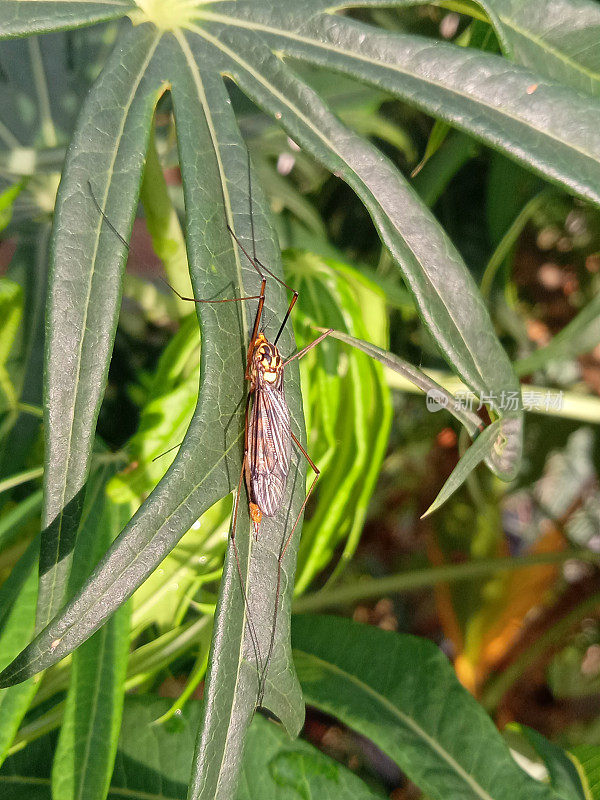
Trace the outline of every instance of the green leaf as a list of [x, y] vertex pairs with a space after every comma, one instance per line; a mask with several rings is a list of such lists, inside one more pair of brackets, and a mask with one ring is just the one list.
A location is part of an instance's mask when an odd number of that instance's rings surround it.
[[[260, 3], [237, 4], [227, 14], [202, 10], [198, 16], [203, 25], [193, 29], [239, 54], [239, 60], [244, 61], [252, 42], [263, 40], [273, 49], [305, 61], [341, 71], [389, 92], [469, 133], [530, 167], [547, 179], [560, 183], [569, 190], [598, 204], [600, 200], [600, 138], [598, 134], [600, 107], [596, 101], [543, 78], [540, 74], [509, 63], [500, 57], [414, 36], [386, 33], [339, 15], [326, 13], [309, 16], [305, 9], [291, 9], [283, 4], [267, 11]], [[256, 72], [264, 79], [269, 77], [261, 65]], [[280, 96], [279, 103], [283, 114], [284, 99]]]
[[434, 398], [441, 409], [445, 408], [463, 424], [472, 437], [479, 432], [480, 425], [480, 419], [476, 414], [456, 403], [454, 396], [424, 372], [398, 356], [375, 345], [356, 338], [343, 332], [334, 330], [330, 335], [362, 351], [388, 368], [401, 375], [424, 392], [434, 393]]
[[558, 83], [595, 95], [600, 95], [600, 56], [597, 45], [600, 34], [600, 6], [591, 0], [479, 0], [480, 5], [485, 8], [499, 36], [504, 52], [517, 62], [553, 79]]
[[591, 745], [581, 745], [571, 748], [570, 753], [583, 784], [585, 792], [585, 800], [600, 800], [600, 747]]
[[[184, 237], [178, 217], [170, 198], [165, 179], [156, 149], [155, 138], [153, 134], [146, 161], [140, 198], [144, 208], [146, 224], [151, 237], [154, 251], [161, 260], [169, 282], [173, 285], [177, 285], [181, 294], [189, 297], [192, 293], [186, 254]], [[189, 303], [175, 296], [174, 301], [182, 317], [193, 312]]]
[[24, 187], [24, 181], [20, 181], [12, 185], [0, 193], [0, 232], [4, 230], [9, 224], [12, 218], [14, 203]]
[[477, 155], [480, 149], [479, 143], [462, 132], [452, 131], [446, 138], [441, 146], [430, 158], [414, 179], [412, 185], [427, 206], [433, 207], [441, 196], [451, 180], [466, 163]]
[[422, 516], [422, 518], [430, 515], [440, 508], [458, 488], [462, 485], [469, 475], [486, 457], [490, 459], [490, 453], [498, 457], [501, 462], [514, 463], [512, 456], [510, 442], [517, 440], [522, 430], [520, 425], [514, 431], [512, 418], [507, 420], [498, 420], [487, 426], [469, 447], [459, 461], [446, 481], [433, 502]]
[[[0, 590], [0, 607], [2, 611], [0, 622], [0, 667], [4, 668], [8, 664], [30, 639], [34, 627], [38, 580], [36, 567], [39, 547], [39, 541], [35, 541], [21, 558]], [[21, 685], [0, 689], [0, 764], [3, 761], [37, 688], [39, 681], [33, 677]]]
[[11, 350], [21, 319], [23, 302], [23, 292], [20, 286], [16, 283], [6, 278], [0, 278], [0, 367], [4, 367]]
[[[124, 797], [139, 800], [185, 800], [187, 779], [194, 750], [195, 733], [201, 714], [201, 704], [196, 701], [190, 703], [177, 718], [164, 725], [152, 724], [168, 707], [168, 700], [151, 696], [138, 697], [130, 696], [126, 700], [116, 765], [107, 800], [120, 800]], [[235, 796], [238, 800], [282, 800], [286, 798], [309, 800], [333, 797], [343, 800], [375, 800], [383, 797], [370, 789], [349, 770], [304, 741], [291, 742], [280, 727], [258, 716], [250, 727], [244, 760], [242, 786]], [[53, 737], [48, 736], [30, 745], [7, 761], [0, 775], [0, 790], [5, 800], [50, 800], [49, 771]]]
[[423, 372], [402, 359], [373, 345], [338, 331], [332, 331], [331, 336], [361, 350], [390, 369], [402, 375], [419, 388], [427, 392], [427, 407], [431, 410], [446, 409], [458, 419], [475, 440], [461, 459], [447, 480], [434, 502], [423, 516], [427, 516], [440, 507], [462, 484], [479, 463], [484, 460], [496, 474], [506, 480], [512, 479], [518, 466], [521, 446], [522, 428], [521, 417], [514, 415], [508, 415], [488, 426], [480, 436], [480, 421], [478, 416], [460, 403], [455, 397]]
[[[363, 200], [388, 247], [401, 267], [425, 322], [445, 356], [463, 378], [479, 394], [517, 388], [517, 382], [505, 353], [495, 337], [487, 311], [460, 256], [428, 211], [392, 165], [373, 147], [344, 127], [330, 112], [317, 95], [300, 82], [289, 68], [258, 40], [245, 31], [232, 30], [207, 23], [203, 28], [193, 27], [198, 36], [194, 41], [199, 60], [219, 60], [222, 71], [232, 74], [240, 87], [261, 108], [279, 119], [292, 138], [307, 149], [331, 171], [344, 178]], [[279, 48], [287, 47], [287, 40], [277, 37], [271, 42]], [[328, 64], [332, 67], [333, 51], [328, 51]]]
[[100, 206], [116, 227], [126, 231], [131, 228], [154, 105], [163, 89], [162, 79], [148, 68], [158, 43], [157, 33], [148, 25], [132, 30], [115, 51], [84, 106], [76, 132], [68, 152], [63, 179], [58, 194], [51, 247], [51, 261], [47, 321], [45, 406], [46, 414], [45, 491], [37, 628], [42, 629], [66, 601], [73, 550], [93, 444], [93, 433], [105, 385], [118, 316], [125, 252], [115, 244], [115, 234], [105, 225], [90, 195], [89, 182]]
[[182, 441], [192, 419], [197, 402], [200, 367], [200, 336], [196, 317], [192, 314], [184, 320], [180, 328], [161, 355], [156, 372], [148, 389], [148, 399], [141, 412], [138, 430], [127, 444], [132, 463], [124, 472], [114, 477], [109, 486], [109, 493], [115, 503], [135, 502], [138, 506], [163, 476], [175, 457], [178, 446]]
[[[305, 395], [305, 412], [311, 446], [309, 453], [322, 472], [316, 489], [317, 505], [313, 514], [303, 525], [295, 590], [300, 594], [331, 560], [338, 545], [344, 541], [344, 548], [336, 566], [335, 575], [341, 571], [353, 554], [361, 534], [368, 505], [387, 445], [392, 413], [389, 391], [381, 367], [356, 350], [343, 353], [333, 341], [326, 340], [300, 361], [303, 385], [311, 388]], [[371, 337], [385, 347], [388, 343], [387, 319], [384, 294], [358, 271], [343, 263], [300, 251], [286, 251], [286, 279], [300, 293], [294, 316], [294, 327], [300, 348], [315, 338], [316, 326], [340, 327], [357, 335]]]
[[[42, 491], [40, 490], [35, 492], [12, 508], [0, 518], [0, 551], [4, 550], [14, 543], [21, 531], [21, 527], [34, 516], [39, 513], [42, 501]], [[3, 598], [3, 592], [15, 569], [14, 567], [10, 575], [2, 585], [0, 592], [0, 598]], [[4, 607], [4, 602], [0, 599], [0, 608]]]
[[543, 761], [548, 771], [551, 785], [559, 797], [569, 800], [587, 800], [575, 765], [567, 753], [562, 748], [550, 741], [530, 727], [513, 723], [510, 728], [516, 728], [533, 748]]
[[[229, 547], [216, 614], [214, 636], [205, 691], [206, 711], [193, 767], [189, 798], [231, 797], [236, 783], [245, 731], [257, 702], [257, 646], [260, 660], [268, 652], [273, 628], [277, 577], [276, 558], [304, 500], [304, 463], [300, 460], [297, 475], [289, 480], [283, 507], [288, 510], [286, 522], [264, 519], [259, 539], [252, 547], [246, 504], [241, 499], [236, 536], [244, 593], [241, 587], [233, 549]], [[207, 219], [222, 219], [222, 232], [231, 241], [224, 225], [227, 219], [248, 251], [253, 247], [248, 215], [247, 159], [221, 78], [200, 71], [183, 36], [177, 38], [186, 62], [181, 62], [173, 93], [188, 216], [188, 253], [194, 261], [189, 244], [199, 245], [198, 234]], [[297, 734], [305, 717], [300, 690], [291, 661], [289, 618], [299, 528], [294, 543], [288, 549], [282, 566], [280, 603], [275, 631], [275, 647], [267, 675], [263, 704], [278, 716], [292, 735]], [[198, 150], [198, 127], [187, 124], [191, 108], [203, 112], [211, 138], [203, 146], [216, 157], [219, 173], [213, 195], [225, 197], [225, 211], [213, 210], [206, 218], [194, 220], [193, 216], [206, 196], [206, 163], [200, 173], [187, 174]], [[259, 187], [253, 182], [253, 215], [258, 257], [273, 270], [281, 270], [280, 254], [269, 223], [266, 202]], [[304, 439], [297, 367], [286, 373], [286, 392], [293, 428]], [[269, 288], [266, 335], [276, 328], [286, 306], [285, 291], [271, 282]], [[256, 290], [259, 278], [250, 266], [240, 261], [240, 252], [236, 249], [237, 278], [231, 295], [238, 296], [243, 287]], [[235, 383], [221, 401], [220, 426], [234, 413], [244, 410]], [[223, 348], [223, 326], [218, 344], [209, 340], [203, 327], [203, 348], [218, 348], [222, 372], [226, 352]], [[279, 340], [283, 353], [294, 350], [289, 330]], [[239, 464], [227, 476], [227, 489], [237, 487]], [[230, 363], [241, 369], [239, 341]], [[250, 616], [256, 639], [252, 644], [245, 616]], [[226, 364], [224, 375], [233, 381], [237, 377]], [[213, 296], [208, 292], [195, 287], [197, 297]], [[252, 322], [252, 309], [246, 309], [246, 326]], [[194, 421], [207, 413], [200, 405]], [[219, 389], [224, 393], [227, 388], [222, 378]], [[200, 194], [197, 199], [189, 193], [192, 188]], [[248, 610], [244, 609], [244, 594], [248, 599]], [[226, 676], [238, 675], [236, 681]]]
[[[238, 485], [245, 392], [243, 377], [248, 325], [254, 311], [231, 304], [198, 307], [202, 329], [201, 387], [196, 411], [186, 437], [171, 468], [116, 541], [84, 587], [2, 676], [5, 683], [21, 680], [61, 659], [88, 637], [124, 602], [207, 508]], [[228, 221], [248, 250], [253, 247], [249, 220], [247, 160], [220, 76], [201, 74], [183, 37], [164, 36], [152, 64], [160, 64], [160, 80], [171, 79], [187, 213], [186, 238], [195, 296], [205, 298], [228, 297], [257, 292], [258, 277], [252, 267], [243, 263], [226, 227]], [[255, 708], [258, 683], [257, 660], [248, 630], [236, 563], [230, 550], [227, 559], [215, 629], [215, 642], [206, 686], [207, 716], [194, 773], [193, 796], [230, 796], [240, 761], [244, 731]], [[237, 534], [240, 570], [261, 655], [267, 654], [273, 629], [277, 570], [276, 556], [304, 501], [304, 464], [300, 461], [296, 479], [289, 481], [283, 508], [290, 509], [284, 520], [265, 521], [250, 558], [250, 531], [245, 503], [241, 502]], [[295, 734], [303, 722], [303, 706], [290, 655], [289, 614], [299, 528], [283, 562], [280, 600], [273, 654], [266, 680], [264, 702]], [[280, 270], [280, 255], [269, 224], [264, 196], [254, 183], [253, 201], [256, 242], [260, 257], [274, 270]], [[106, 212], [122, 231], [131, 216], [133, 197], [122, 192], [115, 173], [107, 190], [115, 205], [106, 204]], [[304, 439], [296, 362], [286, 372], [286, 390], [294, 432]], [[79, 201], [89, 203], [92, 229], [100, 237], [103, 257], [120, 260], [121, 250], [112, 231], [99, 222], [90, 200], [79, 193]], [[266, 307], [267, 333], [275, 331], [287, 305], [283, 288], [270, 283]], [[153, 42], [145, 25], [127, 34], [109, 67], [134, 56], [137, 44]], [[152, 68], [143, 83], [151, 87], [146, 98], [157, 92], [157, 80]], [[285, 330], [280, 346], [285, 353], [293, 350], [291, 333]], [[98, 130], [94, 107], [88, 104], [89, 117], [81, 123]], [[77, 303], [69, 293], [78, 287], [73, 280], [64, 290], [64, 302]], [[88, 410], [85, 431], [87, 442], [94, 419]], [[59, 397], [53, 398], [56, 416], [61, 405]], [[103, 361], [96, 346], [94, 366]], [[110, 292], [112, 288], [104, 282], [98, 291]], [[88, 176], [79, 174], [79, 184], [85, 185]], [[79, 261], [87, 264], [85, 251]]]
[[132, 0], [92, 0], [88, 2], [61, 0], [4, 0], [0, 6], [0, 39], [72, 28], [122, 17], [137, 6]]
[[[121, 721], [124, 693], [124, 686], [129, 648], [129, 608], [126, 604], [111, 619], [73, 654], [71, 679], [61, 728], [52, 768], [52, 796], [66, 800], [85, 797], [90, 800], [104, 800], [109, 786], [114, 764]], [[71, 580], [82, 583], [92, 567], [118, 534], [129, 515], [105, 499], [106, 480], [112, 470], [106, 467], [97, 478], [98, 488], [96, 497], [90, 502], [82, 517], [85, 530], [79, 541]]]
[[505, 743], [485, 712], [459, 683], [445, 656], [430, 642], [411, 636], [392, 633], [339, 618], [312, 616], [294, 618], [293, 631], [294, 657], [307, 702], [368, 737], [400, 767], [427, 795], [436, 800], [556, 800], [553, 791], [529, 778], [514, 762]]

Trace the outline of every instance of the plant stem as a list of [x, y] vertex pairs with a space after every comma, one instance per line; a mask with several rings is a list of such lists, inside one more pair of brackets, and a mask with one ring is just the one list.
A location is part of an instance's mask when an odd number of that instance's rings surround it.
[[0, 482], [0, 494], [22, 484], [38, 478], [43, 475], [43, 467], [39, 466], [13, 475]]
[[560, 563], [572, 559], [600, 563], [600, 554], [581, 549], [528, 555], [516, 557], [485, 559], [459, 564], [452, 564], [401, 573], [377, 579], [368, 579], [335, 589], [319, 591], [294, 600], [293, 609], [295, 613], [313, 612], [334, 606], [347, 605], [389, 594], [413, 591], [441, 583], [481, 577], [501, 571], [510, 571], [545, 564]]

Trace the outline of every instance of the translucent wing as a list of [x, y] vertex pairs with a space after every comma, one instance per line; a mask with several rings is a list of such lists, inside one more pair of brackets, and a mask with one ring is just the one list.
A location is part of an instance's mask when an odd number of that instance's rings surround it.
[[256, 388], [249, 421], [248, 451], [253, 499], [265, 516], [274, 516], [280, 508], [290, 467], [291, 440], [289, 411], [285, 399], [282, 386], [277, 388], [261, 382]]

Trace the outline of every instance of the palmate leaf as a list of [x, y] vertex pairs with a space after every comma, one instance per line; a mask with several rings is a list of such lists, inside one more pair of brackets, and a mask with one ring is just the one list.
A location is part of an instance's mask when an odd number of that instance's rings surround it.
[[[39, 624], [50, 623], [2, 676], [4, 684], [24, 679], [60, 659], [93, 633], [150, 573], [203, 511], [238, 484], [244, 395], [243, 367], [250, 310], [230, 305], [200, 307], [202, 358], [198, 406], [182, 447], [167, 474], [122, 533], [81, 592], [52, 620], [67, 598], [71, 556], [89, 466], [95, 422], [105, 382], [117, 318], [124, 251], [95, 208], [86, 185], [89, 179], [102, 209], [124, 235], [131, 226], [153, 112], [159, 96], [170, 88], [174, 105], [187, 214], [186, 241], [196, 297], [234, 296], [256, 292], [257, 276], [234, 249], [225, 222], [232, 224], [241, 240], [251, 249], [246, 158], [220, 75], [228, 75], [312, 155], [348, 182], [361, 196], [411, 288], [421, 314], [449, 362], [477, 394], [511, 391], [517, 382], [473, 282], [453, 245], [388, 160], [345, 127], [272, 50], [359, 76], [459, 126], [595, 203], [600, 199], [600, 105], [547, 81], [532, 94], [527, 92], [539, 77], [502, 59], [412, 37], [387, 34], [327, 11], [329, 4], [309, 0], [300, 7], [289, 0], [283, 3], [148, 4], [134, 8], [137, 28], [123, 32], [116, 51], [86, 102], [67, 160], [57, 206], [49, 315], [50, 339], [48, 347], [46, 497]], [[231, 554], [226, 564], [207, 689], [206, 719], [194, 766], [191, 797], [231, 797], [243, 738], [256, 698], [256, 658], [245, 630], [244, 604]], [[250, 559], [245, 509], [240, 509], [238, 547], [260, 649], [264, 653], [272, 631], [276, 553], [285, 534], [281, 520], [265, 527]], [[34, 1], [0, 5], [0, 35], [17, 35], [83, 24], [125, 13], [133, 6], [119, 3], [62, 3]], [[268, 674], [265, 703], [295, 732], [302, 719], [299, 691], [288, 656], [289, 608], [296, 540], [284, 565], [282, 606], [277, 627], [275, 655]], [[278, 271], [279, 255], [255, 181], [255, 224], [259, 257]], [[294, 427], [301, 435], [302, 421], [296, 367], [285, 378]], [[302, 471], [288, 488], [286, 525], [292, 522], [305, 490]], [[284, 291], [270, 281], [267, 307], [276, 320], [285, 308]], [[521, 446], [518, 425], [514, 445]], [[281, 348], [292, 349], [290, 337]]]

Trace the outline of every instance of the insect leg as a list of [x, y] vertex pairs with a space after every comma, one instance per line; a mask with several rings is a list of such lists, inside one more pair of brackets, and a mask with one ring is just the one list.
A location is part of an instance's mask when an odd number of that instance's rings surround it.
[[[311, 342], [305, 347], [300, 351], [289, 358], [283, 363], [283, 367], [287, 366], [291, 362], [297, 359], [301, 358], [308, 352], [316, 346], [331, 333], [334, 329], [328, 329], [316, 339]], [[303, 451], [306, 458], [310, 461], [307, 454]], [[298, 443], [294, 436], [295, 441]]]
[[260, 300], [264, 293], [256, 296], [249, 296], [212, 300], [204, 299], [200, 299], [193, 297], [187, 297], [182, 295], [169, 283], [161, 277], [162, 282], [166, 284], [175, 294], [178, 298], [182, 300], [196, 303], [213, 304], [229, 302], [238, 302], [255, 299]]

